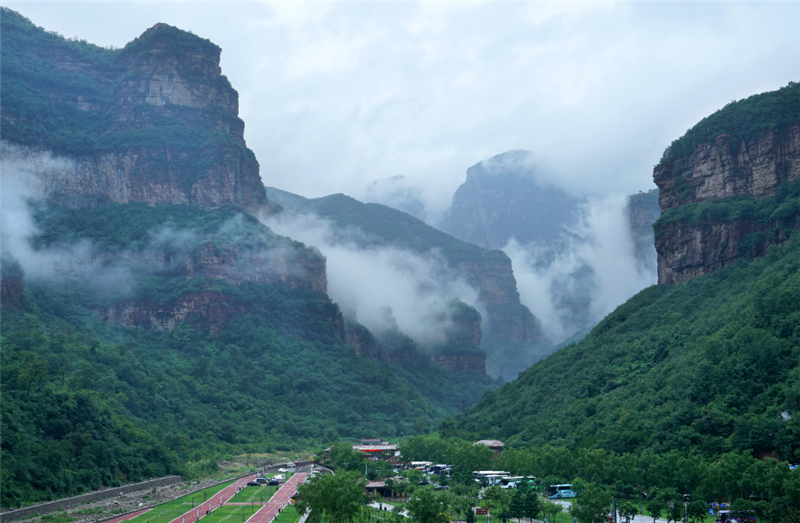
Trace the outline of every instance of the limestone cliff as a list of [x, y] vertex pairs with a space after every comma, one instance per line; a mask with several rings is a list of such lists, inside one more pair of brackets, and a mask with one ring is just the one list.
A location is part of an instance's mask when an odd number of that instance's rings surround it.
[[271, 212], [254, 154], [244, 145], [244, 123], [238, 116], [238, 95], [219, 68], [220, 48], [207, 40], [164, 24], [157, 24], [121, 50], [104, 49], [84, 43], [69, 42], [36, 26], [12, 11], [3, 10], [2, 111], [3, 159], [20, 167], [9, 170], [4, 164], [4, 175], [20, 175], [32, 196], [76, 208], [115, 202], [144, 202], [149, 204], [186, 203], [210, 208], [236, 203], [253, 214]]
[[[687, 137], [706, 128], [733, 129], [732, 134], [720, 133], [704, 141], [676, 141], [671, 147], [690, 152], [679, 155], [668, 149], [662, 162], [654, 168], [653, 178], [659, 189], [659, 202], [663, 215], [656, 224], [655, 244], [658, 255], [658, 283], [678, 283], [709, 272], [743, 256], [761, 256], [770, 244], [785, 242], [792, 230], [797, 228], [800, 211], [793, 202], [794, 187], [800, 178], [800, 90], [797, 84], [791, 84], [781, 90], [756, 96], [729, 105], [688, 132]], [[779, 125], [764, 121], [768, 119], [779, 121]]]
[[560, 189], [543, 185], [536, 181], [537, 174], [532, 155], [529, 151], [515, 150], [498, 155], [470, 167], [467, 171], [466, 181], [456, 190], [442, 225], [443, 230], [462, 240], [490, 249], [502, 249], [513, 236], [519, 243], [539, 242], [551, 243], [559, 237], [562, 227], [574, 220], [574, 214], [580, 201], [570, 196]]
[[647, 192], [641, 192], [629, 196], [625, 211], [628, 219], [631, 235], [634, 245], [634, 255], [638, 263], [640, 271], [646, 271], [650, 273], [657, 265], [657, 255], [654, 245], [653, 223], [660, 217], [661, 213], [658, 201], [658, 189], [653, 189]]

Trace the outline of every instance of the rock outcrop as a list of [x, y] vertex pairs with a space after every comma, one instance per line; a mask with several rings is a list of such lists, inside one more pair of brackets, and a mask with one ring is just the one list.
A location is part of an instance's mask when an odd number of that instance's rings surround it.
[[653, 272], [657, 266], [657, 255], [654, 245], [654, 237], [653, 224], [660, 217], [661, 212], [658, 200], [659, 189], [653, 189], [647, 192], [641, 192], [629, 196], [625, 211], [629, 222], [631, 237], [634, 244], [634, 254], [636, 258], [641, 272]]
[[484, 354], [474, 353], [468, 353], [440, 353], [435, 356], [435, 361], [440, 365], [445, 368], [458, 372], [468, 371], [483, 375], [486, 375], [486, 363]]
[[[719, 135], [712, 142], [698, 144], [692, 154], [673, 159], [656, 166], [653, 177], [660, 190], [659, 201], [662, 213], [677, 212], [683, 207], [726, 198], [751, 197], [758, 199], [774, 197], [782, 185], [800, 179], [800, 122], [785, 127], [767, 130], [750, 139], [734, 139], [726, 134]], [[742, 256], [759, 256], [764, 254], [769, 245], [784, 242], [788, 237], [787, 231], [777, 226], [776, 219], [757, 219], [745, 216], [715, 218], [713, 214], [696, 219], [669, 221], [667, 215], [658, 228], [655, 244], [658, 255], [658, 280], [659, 284], [683, 282], [721, 267]]]
[[[95, 206], [113, 202], [144, 202], [151, 205], [185, 203], [211, 208], [235, 203], [254, 214], [269, 214], [271, 210], [253, 152], [247, 148], [243, 137], [244, 123], [238, 116], [238, 95], [219, 68], [220, 48], [209, 41], [165, 24], [155, 25], [123, 49], [114, 51], [86, 46], [69, 46], [62, 38], [45, 36], [43, 29], [18, 21], [4, 25], [4, 47], [8, 46], [8, 58], [4, 52], [2, 89], [13, 94], [21, 85], [36, 86], [19, 103], [5, 104], [2, 113], [4, 176], [20, 175], [31, 196], [75, 208]], [[41, 100], [42, 106], [25, 107], [27, 101]], [[30, 76], [42, 75], [42, 81], [32, 82]], [[19, 17], [16, 13], [4, 11], [4, 16]], [[48, 117], [45, 128], [38, 119]]]
[[652, 177], [659, 188], [659, 203], [662, 213], [677, 206], [740, 195], [749, 195], [757, 198], [775, 195], [780, 185], [800, 178], [800, 124], [795, 124], [784, 129], [769, 130], [749, 140], [736, 140], [726, 134], [718, 135], [713, 142], [699, 144], [691, 156], [678, 158], [656, 166]]
[[489, 249], [502, 249], [513, 236], [519, 243], [539, 242], [550, 243], [558, 238], [563, 226], [574, 221], [574, 214], [580, 201], [570, 196], [560, 189], [539, 184], [536, 180], [536, 172], [531, 152], [516, 150], [498, 155], [468, 168], [466, 180], [456, 191], [442, 225], [443, 230], [462, 240]]

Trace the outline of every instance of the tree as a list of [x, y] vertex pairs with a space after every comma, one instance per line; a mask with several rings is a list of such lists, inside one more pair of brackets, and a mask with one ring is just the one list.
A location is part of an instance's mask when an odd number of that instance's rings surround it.
[[635, 503], [629, 500], [626, 500], [618, 504], [618, 511], [621, 517], [625, 519], [629, 523], [634, 516], [638, 514], [638, 509]]
[[466, 523], [475, 523], [476, 519], [474, 510], [472, 506], [467, 506], [465, 512], [465, 519]]
[[652, 498], [647, 501], [645, 508], [646, 512], [653, 518], [653, 523], [656, 523], [656, 521], [660, 516], [663, 504], [656, 498], [655, 499], [654, 494], [651, 494]]
[[700, 500], [696, 500], [689, 503], [688, 508], [688, 518], [691, 523], [700, 523], [705, 520], [708, 513], [708, 505], [704, 502]]
[[451, 520], [447, 515], [447, 507], [431, 488], [422, 488], [416, 490], [413, 496], [408, 500], [407, 509], [413, 520], [422, 523], [447, 523]]
[[563, 508], [561, 504], [550, 501], [544, 501], [541, 505], [541, 509], [545, 516], [545, 518], [549, 516], [549, 520], [552, 522], [554, 521], [557, 514], [562, 512]]
[[538, 515], [540, 511], [541, 507], [540, 501], [537, 493], [532, 490], [530, 490], [524, 493], [524, 508], [523, 517], [531, 519], [535, 519]]
[[357, 472], [347, 472], [343, 471], [333, 475], [320, 475], [303, 484], [298, 487], [299, 499], [297, 503], [297, 511], [302, 514], [309, 509], [327, 517], [332, 523], [343, 523], [351, 520], [358, 513], [365, 501], [364, 490], [366, 483], [365, 479], [359, 479]]
[[389, 490], [391, 498], [394, 499], [394, 495], [395, 487], [394, 480], [391, 478], [387, 478], [385, 481], [385, 488]]
[[518, 491], [513, 494], [509, 507], [509, 512], [512, 518], [519, 519], [525, 516], [525, 495], [521, 492]]
[[590, 483], [587, 483], [582, 493], [571, 507], [569, 512], [581, 523], [605, 523], [606, 514], [610, 511], [611, 499], [610, 493], [597, 487]]

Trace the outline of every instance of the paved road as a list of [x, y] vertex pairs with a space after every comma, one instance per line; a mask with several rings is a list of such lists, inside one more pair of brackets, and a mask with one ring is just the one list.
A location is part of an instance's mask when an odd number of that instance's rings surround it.
[[[631, 523], [653, 523], [653, 518], [650, 516], [640, 514], [635, 516], [631, 521]], [[568, 513], [571, 503], [567, 501], [563, 500], [556, 499], [551, 501], [553, 501], [563, 506], [563, 512]], [[666, 519], [660, 519], [660, 518], [656, 520], [656, 523], [668, 523]], [[625, 520], [618, 515], [618, 521], [622, 522]]]
[[193, 523], [203, 516], [217, 508], [233, 497], [238, 491], [245, 487], [247, 482], [254, 480], [257, 476], [255, 474], [238, 480], [221, 491], [215, 494], [205, 502], [190, 510], [181, 516], [172, 520], [170, 523]]
[[278, 512], [288, 505], [289, 501], [296, 491], [299, 484], [305, 480], [307, 473], [303, 472], [297, 472], [289, 479], [263, 507], [249, 518], [246, 523], [270, 523], [276, 516]]
[[152, 507], [127, 514], [110, 520], [107, 520], [103, 523], [117, 523], [131, 519], [137, 516], [152, 510]]

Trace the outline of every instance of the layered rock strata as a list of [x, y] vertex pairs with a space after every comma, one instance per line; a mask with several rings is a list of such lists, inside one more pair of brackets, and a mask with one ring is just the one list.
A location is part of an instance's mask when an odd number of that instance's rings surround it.
[[[699, 143], [691, 155], [680, 157], [656, 166], [652, 177], [659, 188], [659, 203], [663, 213], [684, 206], [739, 196], [762, 198], [775, 196], [781, 185], [800, 179], [800, 122], [782, 128], [768, 130], [751, 139], [736, 140], [725, 134], [716, 137], [712, 143]], [[684, 221], [664, 225], [654, 240], [658, 257], [658, 280], [659, 284], [683, 282], [721, 267], [744, 255], [759, 256], [764, 254], [769, 245], [784, 242], [788, 237], [787, 231], [777, 227], [776, 222], [742, 217], [733, 221], [729, 220], [703, 219], [695, 222]]]

